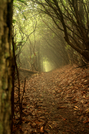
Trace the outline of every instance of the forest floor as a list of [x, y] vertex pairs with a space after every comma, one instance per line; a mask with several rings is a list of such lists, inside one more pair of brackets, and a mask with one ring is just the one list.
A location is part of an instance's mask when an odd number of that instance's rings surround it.
[[[25, 91], [23, 98], [22, 107], [22, 124], [19, 125], [17, 124], [18, 120], [18, 108], [16, 105], [15, 114], [14, 124], [13, 131], [17, 134], [19, 134], [21, 129], [23, 133], [24, 134], [89, 134], [89, 68], [86, 69], [78, 68], [74, 66], [67, 65], [59, 69], [54, 70], [46, 73], [36, 74], [31, 77], [31, 78], [26, 80], [26, 84]], [[17, 102], [17, 89], [15, 92], [15, 102]], [[23, 89], [23, 82], [21, 85], [21, 92]]]

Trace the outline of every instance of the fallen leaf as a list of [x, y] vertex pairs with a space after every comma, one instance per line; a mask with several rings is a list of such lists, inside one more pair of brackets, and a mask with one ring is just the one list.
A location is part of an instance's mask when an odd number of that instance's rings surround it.
[[78, 110], [78, 107], [77, 106], [73, 106], [75, 107], [74, 110]]
[[89, 114], [89, 108], [88, 108], [85, 110], [87, 114], [88, 112]]
[[50, 128], [52, 128], [51, 124], [50, 126], [49, 124]]
[[40, 129], [40, 132], [44, 133], [42, 132], [44, 132], [43, 129], [43, 125]]
[[89, 122], [89, 118], [88, 120], [84, 120], [83, 122], [84, 124]]

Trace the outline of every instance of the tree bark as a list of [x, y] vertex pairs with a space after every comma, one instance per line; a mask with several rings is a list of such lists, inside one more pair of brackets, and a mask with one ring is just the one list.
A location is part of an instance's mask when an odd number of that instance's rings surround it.
[[11, 32], [12, 22], [12, 6], [13, 0], [0, 0], [0, 134], [10, 134], [11, 132], [11, 97], [12, 85], [11, 68], [12, 64], [11, 66], [11, 60], [12, 56], [10, 55], [12, 55], [11, 48], [12, 36], [11, 34], [12, 30]]

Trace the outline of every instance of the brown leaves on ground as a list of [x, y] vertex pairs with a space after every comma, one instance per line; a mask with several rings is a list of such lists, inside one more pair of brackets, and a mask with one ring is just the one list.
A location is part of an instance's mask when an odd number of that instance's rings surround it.
[[[76, 68], [76, 66], [69, 66], [69, 65], [59, 69], [46, 73], [37, 74], [33, 75], [30, 79], [26, 81], [26, 86], [22, 107], [23, 107], [22, 114], [22, 125], [18, 128], [17, 128], [18, 124], [19, 113], [18, 112], [19, 110], [17, 100], [17, 88], [15, 88], [15, 113], [14, 126], [13, 131], [17, 133], [16, 128], [23, 131], [22, 132], [25, 134], [76, 134], [74, 133], [83, 134], [88, 134], [89, 130], [89, 68], [85, 69], [80, 68]], [[23, 87], [23, 83], [21, 83], [21, 93], [22, 95]]]

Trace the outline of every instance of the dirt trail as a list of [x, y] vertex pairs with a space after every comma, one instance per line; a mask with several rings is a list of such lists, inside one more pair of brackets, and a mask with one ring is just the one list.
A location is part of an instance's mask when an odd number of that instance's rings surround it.
[[26, 91], [24, 96], [23, 105], [23, 119], [22, 130], [24, 134], [89, 134], [89, 69], [81, 70], [83, 69], [76, 69], [75, 67], [67, 66], [66, 67], [47, 73], [43, 73], [39, 75], [34, 75], [31, 79], [27, 81], [26, 87]]

